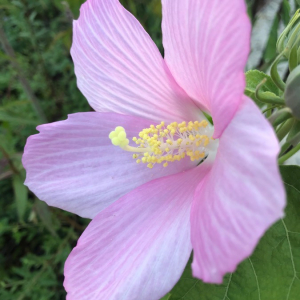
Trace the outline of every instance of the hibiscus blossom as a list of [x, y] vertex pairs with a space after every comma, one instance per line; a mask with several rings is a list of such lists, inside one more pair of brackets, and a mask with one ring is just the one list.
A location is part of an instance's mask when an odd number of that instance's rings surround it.
[[[82, 6], [79, 20], [74, 22], [73, 46], [71, 50], [78, 82], [78, 86], [96, 112], [71, 114], [66, 121], [38, 126], [40, 133], [29, 138], [22, 161], [27, 172], [26, 185], [42, 200], [53, 206], [93, 219], [70, 254], [65, 266], [65, 286], [69, 300], [134, 300], [156, 300], [168, 292], [180, 277], [193, 249], [193, 275], [207, 282], [221, 283], [225, 273], [234, 271], [238, 263], [251, 254], [259, 239], [270, 225], [283, 216], [285, 201], [284, 189], [277, 166], [278, 142], [270, 125], [252, 101], [243, 95], [245, 85], [244, 68], [249, 51], [250, 25], [244, 0], [162, 0], [163, 12], [162, 30], [165, 55], [163, 59], [156, 46], [140, 24], [117, 0], [89, 0]], [[214, 127], [203, 117], [202, 110], [211, 113]]]

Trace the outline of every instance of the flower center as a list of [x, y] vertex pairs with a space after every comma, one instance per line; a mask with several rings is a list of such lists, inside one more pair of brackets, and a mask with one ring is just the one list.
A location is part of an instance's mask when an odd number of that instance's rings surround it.
[[206, 120], [201, 121], [189, 122], [188, 123], [184, 122], [180, 123], [174, 122], [168, 125], [163, 122], [156, 126], [152, 125], [148, 128], [144, 129], [139, 133], [139, 137], [134, 137], [132, 140], [136, 143], [137, 147], [129, 146], [129, 142], [124, 128], [120, 126], [116, 127], [114, 131], [109, 134], [112, 144], [121, 148], [126, 151], [134, 153], [133, 156], [137, 163], [146, 163], [148, 168], [153, 168], [154, 164], [159, 164], [163, 163], [163, 167], [167, 167], [169, 162], [179, 161], [187, 156], [192, 161], [204, 159], [208, 154], [208, 145], [213, 140], [212, 137], [213, 129]]

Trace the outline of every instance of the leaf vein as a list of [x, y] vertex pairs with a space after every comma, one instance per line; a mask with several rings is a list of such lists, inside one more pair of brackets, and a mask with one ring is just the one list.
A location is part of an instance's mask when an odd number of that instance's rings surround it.
[[[283, 219], [281, 219], [282, 222], [285, 230], [286, 232], [287, 239], [289, 247], [291, 258], [292, 265], [293, 269], [294, 275], [292, 279], [291, 283], [289, 287], [286, 299], [287, 300], [289, 299], [292, 287], [294, 282], [296, 278], [299, 279], [297, 275], [293, 254], [291, 245], [289, 236], [289, 232], [285, 223]], [[295, 189], [297, 190], [296, 187]]]
[[284, 181], [283, 180], [284, 184], [285, 184], [290, 187], [294, 189], [299, 193], [300, 193], [300, 190], [299, 190], [294, 186]]
[[261, 300], [260, 288], [259, 286], [258, 277], [253, 264], [250, 258], [250, 256], [248, 259], [251, 265], [252, 269], [253, 270], [256, 281], [258, 292], [258, 299]]
[[181, 297], [181, 299], [185, 299], [185, 296], [197, 285], [198, 281], [199, 280], [195, 280], [195, 281], [192, 287], [190, 287], [186, 293]]
[[230, 300], [228, 296], [228, 292], [229, 288], [232, 278], [233, 273], [231, 273], [229, 279], [225, 292], [225, 294], [223, 300], [226, 300], [226, 298], [229, 300]]

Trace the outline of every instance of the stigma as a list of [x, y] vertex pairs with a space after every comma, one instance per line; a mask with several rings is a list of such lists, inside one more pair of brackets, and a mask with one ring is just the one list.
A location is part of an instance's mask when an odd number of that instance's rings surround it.
[[206, 158], [208, 154], [208, 146], [212, 140], [212, 128], [206, 120], [203, 121], [185, 122], [180, 123], [174, 122], [168, 125], [163, 122], [156, 126], [152, 125], [148, 128], [142, 130], [138, 135], [138, 137], [133, 137], [133, 142], [137, 145], [134, 147], [130, 146], [125, 129], [120, 126], [116, 127], [115, 130], [110, 133], [109, 136], [113, 145], [117, 146], [126, 151], [134, 153], [133, 156], [137, 163], [146, 163], [148, 168], [152, 168], [156, 164], [163, 164], [164, 167], [167, 167], [169, 163], [182, 160], [186, 157], [189, 157], [191, 161], [200, 161]]

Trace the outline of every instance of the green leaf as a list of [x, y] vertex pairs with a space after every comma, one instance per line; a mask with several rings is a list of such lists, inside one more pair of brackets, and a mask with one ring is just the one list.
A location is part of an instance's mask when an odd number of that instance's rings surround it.
[[289, 2], [287, 1], [289, 0], [284, 0], [282, 4], [282, 18], [285, 25], [287, 26], [291, 18], [291, 7]]
[[37, 199], [36, 199], [34, 207], [34, 209], [42, 222], [49, 231], [53, 236], [57, 236], [57, 235], [54, 229], [51, 213], [47, 204], [44, 202]]
[[34, 126], [38, 125], [39, 122], [37, 120], [33, 120], [25, 118], [23, 118], [19, 116], [14, 116], [7, 112], [0, 109], [0, 121], [12, 122], [13, 123], [21, 124], [36, 125]]
[[214, 125], [212, 117], [207, 113], [203, 111], [202, 112], [211, 125]]
[[77, 19], [79, 15], [79, 12], [80, 6], [86, 1], [82, 0], [67, 0], [63, 2], [64, 1], [58, 0], [54, 0], [54, 4], [55, 4], [57, 8], [62, 9], [60, 10], [65, 11], [66, 9], [66, 4], [68, 5], [68, 9], [70, 9], [71, 10], [73, 15], [74, 15], [75, 19]]
[[277, 51], [276, 47], [278, 36], [279, 19], [277, 16], [274, 20], [267, 45], [264, 54], [264, 59], [266, 63], [270, 62], [276, 58], [276, 55]]
[[247, 69], [253, 69], [258, 67], [261, 63], [263, 56], [265, 50], [269, 40], [269, 36], [273, 26], [275, 18], [276, 18], [280, 9], [283, 0], [278, 0], [260, 1], [260, 5], [256, 5], [258, 1], [251, 1], [255, 2], [254, 7], [257, 7], [259, 9], [255, 16], [255, 21], [252, 27], [251, 42], [252, 47], [251, 48], [251, 52], [248, 59], [247, 65]]
[[171, 299], [171, 295], [169, 292], [167, 295], [160, 299], [161, 300], [170, 300]]
[[292, 128], [289, 133], [287, 140], [289, 140], [296, 136], [296, 135], [300, 133], [300, 122], [299, 120], [295, 120]]
[[285, 218], [280, 220], [270, 228], [261, 240], [252, 256], [241, 263], [238, 267], [235, 273], [226, 275], [222, 285], [204, 284], [203, 282], [192, 277], [191, 272], [191, 264], [189, 263], [177, 285], [172, 289], [170, 300], [260, 300], [298, 300], [300, 293], [300, 188], [300, 167], [296, 166], [282, 166], [281, 171], [287, 194], [288, 204], [285, 210], [286, 214]]
[[13, 176], [13, 186], [16, 204], [18, 215], [20, 220], [22, 220], [25, 213], [28, 199], [28, 190], [26, 186], [24, 184], [24, 178], [18, 174], [17, 174]]
[[266, 84], [261, 87], [261, 91], [266, 92], [271, 92], [276, 95], [279, 96], [279, 91], [278, 87], [274, 84], [270, 76], [260, 71], [256, 70], [251, 70], [247, 72], [246, 73], [246, 85], [245, 94], [255, 101], [258, 106], [261, 107], [265, 104], [261, 102], [255, 96], [256, 87], [260, 84], [262, 80], [266, 78], [267, 80]]

